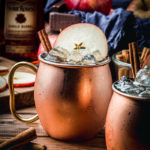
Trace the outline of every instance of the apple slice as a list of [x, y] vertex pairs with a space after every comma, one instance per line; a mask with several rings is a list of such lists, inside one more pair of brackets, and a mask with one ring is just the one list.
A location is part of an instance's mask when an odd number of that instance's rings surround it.
[[[35, 75], [30, 73], [22, 72], [15, 72], [13, 81], [14, 87], [26, 87], [33, 86], [35, 81]], [[8, 83], [8, 75], [5, 76], [5, 77]]]
[[91, 53], [97, 50], [100, 51], [101, 56], [101, 60], [105, 59], [106, 58], [108, 54], [108, 50], [107, 41], [106, 37], [102, 30], [98, 27], [92, 24], [86, 23], [79, 23], [70, 26], [64, 29], [59, 35], [54, 45], [55, 48], [59, 47], [58, 46], [63, 48], [66, 49], [71, 52], [72, 51], [77, 48], [79, 48], [77, 49], [84, 48], [81, 50], [87, 50], [91, 52]]
[[6, 75], [4, 74], [8, 73], [9, 69], [8, 68], [4, 66], [0, 66], [0, 75]]
[[7, 82], [6, 82], [5, 78], [0, 76], [0, 92], [5, 90], [7, 86]]

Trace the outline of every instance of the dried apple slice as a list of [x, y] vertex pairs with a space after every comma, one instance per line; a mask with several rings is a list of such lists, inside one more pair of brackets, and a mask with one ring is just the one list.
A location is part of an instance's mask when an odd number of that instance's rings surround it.
[[0, 66], [0, 75], [6, 75], [4, 74], [8, 73], [9, 69], [8, 68], [4, 66]]
[[0, 76], [0, 92], [5, 90], [7, 86], [7, 82], [6, 82], [5, 78], [4, 78]]
[[91, 52], [91, 53], [98, 50], [100, 52], [101, 56], [101, 60], [105, 59], [106, 58], [108, 54], [108, 50], [107, 41], [106, 37], [102, 30], [98, 27], [92, 24], [86, 23], [79, 23], [70, 26], [64, 29], [59, 35], [54, 45], [55, 48], [59, 47], [58, 46], [63, 48], [66, 49], [71, 52], [72, 51], [76, 49], [78, 49], [87, 50]]
[[[15, 72], [13, 80], [14, 87], [26, 87], [33, 86], [35, 81], [35, 75], [30, 73], [22, 72]], [[8, 82], [8, 75], [5, 76], [5, 77]]]

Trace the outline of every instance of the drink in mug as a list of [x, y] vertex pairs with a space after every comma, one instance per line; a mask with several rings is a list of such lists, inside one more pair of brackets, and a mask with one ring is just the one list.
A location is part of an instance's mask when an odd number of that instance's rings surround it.
[[110, 102], [107, 114], [106, 121], [106, 132], [105, 130], [106, 137], [106, 141], [107, 149], [110, 150], [114, 150], [112, 149], [119, 150], [138, 150], [136, 149], [143, 150], [149, 150], [150, 148], [149, 136], [150, 134], [150, 121], [149, 117], [150, 111], [150, 67], [146, 66], [145, 67], [141, 69], [137, 72], [135, 80], [129, 79], [126, 76], [122, 77], [120, 81], [116, 81], [113, 85], [112, 87], [114, 92]]

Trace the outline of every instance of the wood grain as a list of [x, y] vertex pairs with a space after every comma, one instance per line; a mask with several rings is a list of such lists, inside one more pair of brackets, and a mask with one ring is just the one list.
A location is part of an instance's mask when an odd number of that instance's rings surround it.
[[[34, 127], [36, 130], [38, 138], [32, 141], [46, 146], [48, 150], [106, 150], [105, 138], [104, 134], [104, 130], [101, 132], [94, 138], [90, 140], [79, 142], [68, 142], [52, 139], [54, 138], [49, 137], [42, 127], [39, 120], [34, 123], [26, 124], [24, 124], [15, 120], [11, 114], [0, 114], [0, 137], [6, 138], [10, 138], [16, 135], [30, 127]], [[17, 111], [25, 117], [30, 117], [36, 113], [36, 109], [33, 107], [29, 107], [31, 108], [27, 108]]]

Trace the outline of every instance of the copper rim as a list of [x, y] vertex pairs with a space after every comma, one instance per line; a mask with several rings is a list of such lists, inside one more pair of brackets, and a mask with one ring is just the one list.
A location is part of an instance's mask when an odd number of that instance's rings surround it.
[[129, 98], [142, 101], [149, 101], [150, 99], [150, 97], [146, 97], [136, 96], [122, 92], [119, 90], [114, 86], [117, 81], [115, 81], [112, 85], [112, 87], [113, 91], [117, 93], [118, 94], [122, 95]]
[[44, 59], [43, 57], [48, 53], [46, 52], [44, 52], [39, 55], [39, 60], [43, 62], [44, 63], [52, 65], [57, 67], [70, 68], [85, 68], [96, 67], [103, 66], [111, 62], [111, 59], [108, 55], [107, 59], [106, 57], [105, 60], [98, 62], [100, 63], [89, 65], [81, 65], [67, 64], [54, 62], [45, 60]]

